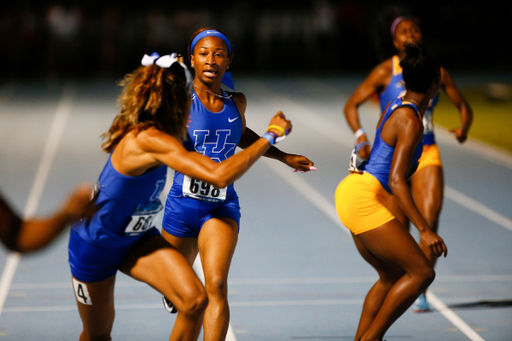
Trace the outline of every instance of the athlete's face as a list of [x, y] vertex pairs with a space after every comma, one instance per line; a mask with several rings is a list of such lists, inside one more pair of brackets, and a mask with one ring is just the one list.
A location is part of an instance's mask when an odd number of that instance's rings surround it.
[[407, 19], [400, 22], [396, 27], [394, 36], [393, 43], [396, 49], [400, 52], [405, 51], [405, 44], [423, 44], [422, 39], [422, 34], [420, 28], [413, 20]]
[[217, 37], [212, 36], [206, 37], [198, 41], [194, 49], [193, 54], [191, 57], [191, 65], [195, 71], [195, 78], [206, 84], [216, 83], [216, 82], [220, 83], [223, 76], [229, 66], [230, 62], [228, 54], [228, 49], [223, 40]]

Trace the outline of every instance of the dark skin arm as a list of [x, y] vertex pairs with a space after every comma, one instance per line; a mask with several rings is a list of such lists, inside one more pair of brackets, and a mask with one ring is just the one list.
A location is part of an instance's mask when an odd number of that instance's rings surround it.
[[395, 197], [400, 208], [419, 231], [422, 241], [430, 248], [432, 255], [438, 257], [442, 254], [447, 255], [447, 248], [442, 239], [430, 229], [427, 223], [419, 211], [412, 196], [407, 180], [416, 147], [422, 138], [423, 132], [423, 126], [412, 108], [403, 107], [396, 110], [384, 125], [382, 132], [382, 137], [384, 141], [391, 146], [395, 146], [395, 149], [391, 166], [389, 180], [389, 185]]
[[471, 108], [469, 104], [463, 95], [457, 87], [449, 73], [443, 68], [441, 68], [441, 86], [450, 100], [457, 108], [460, 114], [461, 120], [461, 127], [448, 130], [454, 134], [459, 143], [463, 143], [467, 139], [467, 135], [471, 126], [473, 118], [473, 113]]
[[[302, 171], [310, 171], [310, 168], [315, 164], [310, 160], [302, 155], [290, 154], [283, 152], [274, 146], [273, 146], [263, 155], [265, 156], [282, 162], [292, 168]], [[260, 138], [260, 136], [246, 126], [245, 112], [247, 107], [247, 101], [245, 95], [241, 93], [232, 93], [234, 102], [235, 102], [242, 118], [243, 126], [243, 133], [240, 141], [238, 147], [244, 149], [250, 146]]]
[[[391, 60], [387, 60], [375, 67], [364, 81], [355, 90], [347, 101], [344, 108], [344, 113], [348, 124], [354, 133], [362, 127], [359, 118], [358, 107], [369, 99], [373, 93], [379, 93], [382, 89], [386, 87], [390, 80], [392, 69]], [[359, 155], [365, 159], [369, 158], [371, 150], [370, 146], [366, 145], [360, 150]], [[357, 139], [356, 143], [368, 142], [368, 139], [366, 135], [362, 135]]]
[[[242, 176], [254, 163], [261, 156], [267, 151], [270, 146], [269, 142], [264, 138], [258, 139], [255, 143], [245, 150], [230, 157], [222, 162], [218, 163], [206, 156], [195, 152], [187, 151], [177, 139], [151, 126], [150, 128], [138, 133], [134, 131], [129, 132], [119, 143], [112, 154], [111, 160], [115, 169], [122, 174], [130, 176], [139, 176], [151, 169], [164, 164], [185, 175], [202, 180], [218, 188], [226, 187]], [[285, 129], [291, 129], [291, 123], [280, 111], [271, 119], [270, 124], [279, 126]], [[279, 137], [282, 132], [274, 131]]]
[[23, 220], [11, 209], [4, 199], [0, 197], [0, 239], [10, 250], [25, 253], [36, 251], [41, 249], [47, 245], [52, 241], [69, 225], [82, 217], [91, 216], [94, 212], [93, 202], [91, 202], [91, 197], [92, 187], [88, 185], [81, 185], [76, 187], [66, 200], [56, 212], [46, 217], [39, 217]]

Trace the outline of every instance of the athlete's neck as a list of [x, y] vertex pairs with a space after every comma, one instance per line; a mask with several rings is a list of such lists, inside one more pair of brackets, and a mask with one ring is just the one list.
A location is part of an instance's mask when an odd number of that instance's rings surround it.
[[429, 94], [419, 93], [409, 90], [408, 89], [406, 93], [403, 97], [403, 101], [408, 101], [416, 105], [418, 108], [420, 116], [423, 117], [424, 112], [425, 112], [429, 105], [430, 99], [430, 98]]

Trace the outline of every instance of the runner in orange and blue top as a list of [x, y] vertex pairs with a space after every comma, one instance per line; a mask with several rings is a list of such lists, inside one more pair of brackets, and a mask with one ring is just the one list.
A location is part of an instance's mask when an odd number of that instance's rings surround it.
[[407, 180], [414, 171], [422, 151], [423, 129], [422, 119], [431, 99], [438, 91], [440, 79], [440, 69], [439, 62], [419, 45], [406, 45], [407, 55], [401, 62], [407, 91], [404, 96], [389, 103], [379, 121], [373, 150], [363, 171], [356, 169], [339, 184], [335, 194], [336, 209], [340, 219], [351, 232], [357, 248], [362, 257], [378, 272], [379, 279], [366, 295], [355, 340], [374, 341], [381, 341], [389, 328], [413, 303], [416, 298], [429, 287], [435, 276], [433, 266], [405, 227], [405, 216], [409, 219], [419, 231], [422, 245], [426, 246], [430, 255], [437, 257], [447, 254], [447, 248], [442, 239], [432, 230], [416, 205]]
[[[378, 21], [379, 25], [375, 32], [384, 35], [380, 38], [381, 50], [386, 52], [394, 49], [397, 54], [386, 60], [374, 68], [370, 74], [353, 93], [345, 105], [344, 112], [348, 123], [355, 134], [357, 144], [369, 141], [359, 121], [358, 107], [370, 98], [374, 93], [378, 93], [381, 110], [385, 108], [389, 102], [403, 94], [405, 90], [403, 83], [402, 72], [399, 63], [405, 56], [404, 43], [423, 44], [421, 31], [417, 19], [404, 12], [398, 12], [393, 8], [389, 13], [385, 13]], [[424, 129], [424, 147], [422, 156], [416, 173], [410, 182], [413, 194], [419, 209], [431, 228], [437, 233], [440, 213], [443, 201], [444, 182], [443, 169], [439, 150], [435, 141], [432, 118], [433, 108], [437, 103], [440, 96], [436, 96], [431, 102], [423, 117]], [[461, 144], [465, 141], [472, 122], [472, 111], [468, 103], [445, 68], [441, 67], [441, 82], [440, 87], [459, 110], [461, 119], [461, 127], [450, 130]], [[416, 312], [428, 311], [429, 307], [424, 294], [422, 294], [417, 303]], [[369, 145], [364, 145], [359, 152], [360, 157], [368, 158], [371, 149]], [[426, 252], [430, 262], [435, 266], [436, 258]], [[426, 245], [420, 244], [421, 248], [426, 251]]]

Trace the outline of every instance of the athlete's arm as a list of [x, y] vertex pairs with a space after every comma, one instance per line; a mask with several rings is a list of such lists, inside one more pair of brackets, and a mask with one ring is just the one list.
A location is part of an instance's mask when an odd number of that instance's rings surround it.
[[23, 220], [14, 212], [4, 200], [0, 196], [0, 240], [11, 250], [25, 253], [38, 250], [47, 245], [57, 237], [68, 225], [82, 217], [94, 214], [93, 202], [91, 200], [92, 187], [88, 185], [80, 185], [74, 189], [67, 199], [62, 205], [59, 210], [47, 217], [43, 218], [35, 218]]
[[[278, 160], [284, 163], [290, 167], [296, 169], [303, 171], [309, 171], [314, 164], [311, 160], [303, 156], [294, 154], [290, 154], [283, 152], [274, 146], [271, 146], [264, 156]], [[245, 113], [247, 105], [247, 101], [245, 95], [241, 93], [233, 93], [233, 99], [242, 117], [243, 127], [242, 135], [238, 147], [245, 149], [250, 146], [261, 137], [251, 129], [246, 126], [246, 122]]]
[[[344, 113], [348, 124], [354, 133], [355, 133], [362, 128], [359, 118], [358, 107], [366, 101], [372, 94], [385, 87], [389, 82], [391, 74], [391, 60], [387, 60], [374, 68], [366, 79], [355, 90], [347, 101], [344, 108]], [[365, 144], [359, 153], [360, 156], [364, 158], [368, 158], [371, 150], [369, 146]], [[364, 134], [357, 138], [356, 143], [368, 142], [368, 137]]]
[[407, 180], [416, 147], [421, 140], [422, 136], [422, 124], [418, 119], [414, 110], [407, 108], [399, 108], [393, 113], [392, 120], [387, 121], [383, 130], [382, 135], [384, 141], [393, 143], [393, 136], [396, 140], [395, 149], [391, 166], [389, 180], [389, 185], [393, 194], [396, 198], [399, 206], [409, 219], [417, 228], [423, 241], [430, 246], [432, 254], [438, 257], [443, 253], [447, 255], [447, 249], [442, 239], [435, 233], [431, 230], [415, 204]]
[[455, 83], [449, 73], [443, 68], [441, 68], [441, 85], [449, 99], [452, 101], [457, 108], [460, 114], [461, 120], [461, 127], [448, 130], [453, 133], [459, 142], [462, 143], [467, 139], [467, 135], [471, 126], [473, 118], [473, 113], [471, 108], [469, 104], [463, 95], [457, 87]]
[[[241, 152], [234, 155], [219, 163], [212, 160], [208, 157], [195, 152], [187, 151], [178, 140], [154, 128], [151, 128], [139, 134], [141, 138], [137, 138], [139, 144], [147, 156], [157, 162], [165, 164], [179, 172], [184, 174], [207, 182], [218, 188], [222, 188], [231, 184], [243, 175], [255, 162], [260, 157], [269, 149], [270, 145], [268, 140], [264, 138], [260, 138], [248, 148]], [[285, 129], [291, 129], [291, 122], [287, 120], [283, 114], [280, 112], [271, 119], [270, 125], [277, 125]], [[273, 130], [280, 137], [280, 132]], [[145, 164], [151, 164], [150, 159]]]

